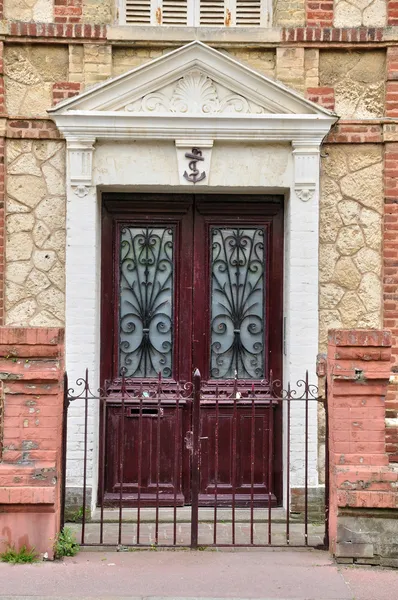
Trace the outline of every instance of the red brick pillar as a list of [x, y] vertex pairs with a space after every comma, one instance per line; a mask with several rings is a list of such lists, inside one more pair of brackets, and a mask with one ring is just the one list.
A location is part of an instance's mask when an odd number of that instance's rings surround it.
[[[383, 550], [384, 539], [379, 526], [384, 515], [387, 522], [391, 515], [390, 511], [384, 513], [379, 509], [394, 509], [398, 507], [398, 492], [397, 488], [398, 472], [388, 465], [388, 457], [385, 451], [385, 401], [391, 366], [391, 333], [386, 331], [364, 330], [337, 330], [329, 332], [328, 358], [328, 401], [330, 480], [329, 530], [330, 538], [330, 549], [338, 557], [350, 560], [364, 560], [378, 564], [383, 560], [388, 560], [388, 551]], [[372, 520], [372, 511], [377, 510], [378, 526]], [[359, 520], [368, 518], [366, 526]], [[388, 526], [386, 532], [388, 541]]]
[[[383, 326], [392, 331], [393, 363], [393, 371], [398, 372], [398, 304], [397, 299], [398, 269], [397, 265], [398, 253], [397, 245], [398, 225], [398, 142], [385, 143], [384, 164], [384, 182], [385, 198], [384, 207], [383, 258], [383, 311], [384, 319]], [[398, 47], [389, 47], [387, 51], [386, 111], [387, 117], [398, 118]], [[387, 431], [386, 450], [390, 458], [390, 462], [398, 462], [398, 431], [396, 426], [390, 425]], [[390, 419], [389, 423], [393, 423], [398, 416], [398, 402], [396, 386], [391, 386], [388, 392], [386, 400], [386, 417]]]
[[63, 330], [42, 328], [0, 328], [0, 383], [1, 387], [0, 432], [3, 436], [0, 440], [0, 552], [8, 545], [34, 547], [38, 553], [47, 553], [50, 559], [53, 555], [53, 543], [60, 526], [63, 401], [64, 347]]
[[[0, 325], [4, 324], [4, 295], [5, 273], [5, 163], [6, 141], [5, 137], [0, 137]], [[4, 46], [3, 42], [0, 42], [0, 118], [5, 117], [6, 115], [4, 78], [3, 61], [3, 54]], [[1, 17], [2, 4], [0, 0], [0, 19]]]

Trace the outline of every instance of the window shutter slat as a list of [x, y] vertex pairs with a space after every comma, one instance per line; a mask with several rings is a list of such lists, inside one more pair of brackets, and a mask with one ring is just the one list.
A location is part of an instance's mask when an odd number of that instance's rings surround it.
[[224, 24], [225, 16], [224, 11], [224, 0], [200, 0], [200, 25], [219, 26]]
[[126, 24], [151, 24], [151, 0], [126, 0]]
[[187, 25], [187, 0], [163, 0], [162, 15], [162, 23], [168, 25]]
[[125, 23], [135, 25], [152, 25], [187, 26], [211, 26], [215, 27], [230, 26], [268, 26], [270, 17], [268, 7], [270, 0], [124, 0], [125, 12]]
[[239, 26], [247, 26], [260, 25], [261, 19], [261, 0], [236, 0], [236, 24]]

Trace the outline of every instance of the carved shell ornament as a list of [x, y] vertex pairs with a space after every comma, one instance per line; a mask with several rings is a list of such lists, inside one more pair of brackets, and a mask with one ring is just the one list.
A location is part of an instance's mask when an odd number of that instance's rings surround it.
[[170, 101], [170, 108], [171, 112], [180, 113], [209, 113], [220, 112], [220, 103], [214, 82], [204, 74], [197, 70], [193, 70], [179, 80]]
[[264, 112], [263, 108], [255, 105], [251, 107], [245, 98], [237, 94], [230, 94], [220, 99], [216, 86], [213, 80], [198, 69], [193, 69], [182, 77], [178, 81], [171, 94], [167, 95], [161, 91], [152, 92], [144, 96], [141, 101], [140, 106], [135, 103], [127, 105], [126, 110], [130, 112], [138, 111], [147, 113], [162, 112], [169, 112], [179, 114], [203, 114], [226, 113], [254, 113], [258, 114]]

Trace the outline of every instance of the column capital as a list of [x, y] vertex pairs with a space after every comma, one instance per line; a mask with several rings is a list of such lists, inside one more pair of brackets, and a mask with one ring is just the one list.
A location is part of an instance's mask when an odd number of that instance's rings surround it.
[[320, 146], [319, 140], [292, 140], [292, 150], [294, 165], [294, 191], [297, 197], [304, 202], [306, 202], [314, 199], [319, 185], [319, 168]]
[[68, 164], [68, 184], [74, 188], [75, 192], [80, 198], [87, 194], [81, 191], [92, 185], [92, 162], [95, 145], [95, 138], [82, 136], [84, 137], [73, 137], [67, 138]]

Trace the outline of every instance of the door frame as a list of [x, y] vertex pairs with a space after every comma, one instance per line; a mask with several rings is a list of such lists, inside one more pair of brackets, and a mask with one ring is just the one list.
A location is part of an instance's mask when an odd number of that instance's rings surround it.
[[[129, 193], [107, 192], [102, 194], [101, 265], [100, 384], [111, 377], [117, 358], [115, 354], [115, 306], [117, 291], [115, 229], [120, 223], [136, 215], [141, 223], [157, 221], [162, 223], [181, 224], [178, 243], [188, 250], [184, 254], [184, 266], [177, 268], [174, 289], [175, 312], [186, 298], [178, 298], [180, 276], [184, 277], [188, 271], [187, 264], [198, 259], [196, 244], [192, 244], [192, 240], [201, 239], [207, 224], [219, 219], [221, 203], [223, 207], [222, 219], [235, 225], [239, 219], [253, 221], [256, 216], [269, 217], [271, 225], [269, 231], [268, 247], [270, 260], [268, 281], [272, 283], [275, 292], [267, 297], [267, 316], [271, 311], [273, 318], [268, 320], [268, 365], [273, 373], [273, 378], [283, 382], [283, 327], [284, 199], [282, 195], [217, 194]], [[193, 344], [196, 337], [193, 316], [195, 298], [184, 304], [189, 307], [184, 313], [184, 324], [176, 323], [176, 335], [179, 339], [176, 355], [177, 367], [177, 381], [191, 381], [190, 369], [184, 366], [184, 356], [190, 355], [192, 366]], [[275, 450], [274, 489], [278, 504], [283, 504], [283, 463], [282, 448], [283, 424], [282, 405], [275, 410]], [[104, 413], [100, 410], [100, 437], [105, 430]], [[201, 311], [201, 327], [205, 326], [209, 310], [208, 306], [206, 311]], [[183, 471], [189, 470], [189, 458], [187, 454], [183, 458]], [[208, 244], [206, 250], [206, 265], [210, 261]], [[242, 217], [237, 212], [238, 207], [245, 207]], [[101, 473], [103, 456], [99, 455], [99, 469]], [[205, 285], [209, 291], [209, 273]], [[192, 281], [193, 286], [204, 282]], [[208, 358], [208, 347], [203, 355]], [[179, 335], [180, 328], [184, 331], [184, 335]], [[97, 489], [99, 501], [101, 491]], [[198, 274], [194, 268], [194, 278]], [[197, 209], [195, 212], [194, 197]]]

